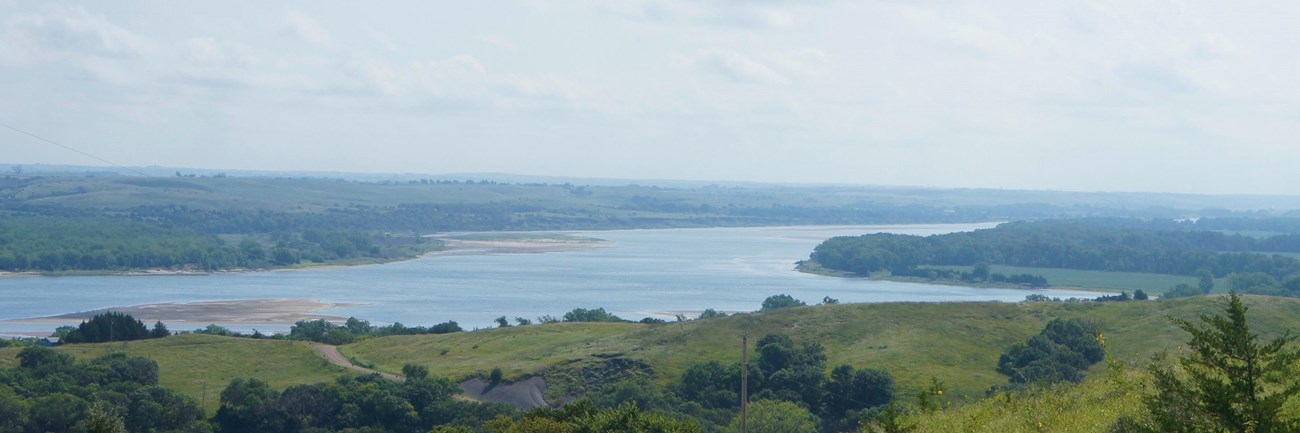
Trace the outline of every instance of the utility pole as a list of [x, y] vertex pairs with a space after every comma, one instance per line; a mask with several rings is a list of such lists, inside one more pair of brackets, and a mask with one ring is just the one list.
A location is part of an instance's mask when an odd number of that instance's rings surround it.
[[740, 429], [741, 433], [747, 433], [747, 383], [748, 361], [748, 346], [747, 342], [748, 332], [746, 330], [742, 338], [742, 356], [741, 389], [740, 412]]

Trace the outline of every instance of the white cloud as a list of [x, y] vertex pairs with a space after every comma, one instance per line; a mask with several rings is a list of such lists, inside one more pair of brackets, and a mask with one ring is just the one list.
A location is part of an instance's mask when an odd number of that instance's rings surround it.
[[766, 65], [736, 51], [703, 49], [698, 51], [692, 56], [685, 57], [686, 62], [700, 69], [726, 78], [733, 81], [740, 82], [772, 84], [787, 83], [788, 79]]
[[4, 21], [0, 44], [8, 54], [9, 61], [43, 61], [82, 57], [120, 58], [140, 55], [147, 49], [148, 42], [134, 33], [112, 23], [102, 16], [92, 14], [80, 7], [56, 7], [47, 7], [39, 13], [9, 15]]
[[508, 36], [500, 34], [489, 34], [480, 36], [480, 40], [488, 44], [501, 49], [509, 51], [515, 51], [519, 48], [514, 40]]
[[372, 27], [366, 27], [367, 33], [372, 40], [385, 50], [392, 51], [399, 50], [396, 44], [387, 34], [375, 29]]
[[[1300, 192], [1295, 182], [1257, 183], [1258, 178], [1294, 172], [1284, 154], [1300, 131], [1295, 105], [1300, 59], [1292, 54], [1300, 5], [1249, 6], [1188, 2], [1170, 14], [1165, 4], [1103, 1], [1064, 5], [1048, 2], [989, 3], [970, 0], [855, 2], [832, 1], [626, 0], [575, 2], [470, 2], [451, 7], [414, 1], [353, 8], [318, 2], [299, 4], [294, 12], [258, 4], [241, 8], [188, 3], [0, 2], [0, 117], [66, 132], [69, 143], [123, 143], [107, 154], [130, 154], [149, 164], [231, 167], [255, 159], [285, 168], [384, 171], [420, 170], [419, 160], [486, 171], [523, 167], [540, 174], [594, 175], [613, 166], [627, 177], [725, 177], [735, 179], [1083, 189]], [[306, 142], [346, 155], [362, 140], [368, 152], [403, 155], [372, 166], [344, 157], [299, 158]], [[59, 163], [59, 154], [19, 148], [10, 158]], [[1177, 170], [1160, 165], [1170, 149], [1199, 149], [1180, 156]], [[249, 156], [218, 161], [214, 150], [236, 145]], [[1212, 178], [1185, 178], [1186, 167], [1219, 167]], [[1025, 170], [988, 171], [1015, 158]], [[745, 165], [727, 159], [743, 150]], [[1157, 181], [1180, 178], [1183, 187]], [[415, 149], [410, 142], [439, 144]], [[1255, 172], [1248, 181], [1234, 172]]]
[[294, 11], [286, 12], [286, 20], [293, 34], [305, 41], [309, 42], [322, 47], [331, 47], [332, 43], [330, 34], [321, 24], [311, 17], [303, 13]]

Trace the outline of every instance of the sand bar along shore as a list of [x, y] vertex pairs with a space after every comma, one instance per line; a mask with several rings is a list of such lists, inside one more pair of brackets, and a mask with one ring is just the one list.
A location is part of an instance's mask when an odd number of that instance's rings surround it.
[[4, 320], [4, 322], [25, 323], [63, 323], [88, 319], [95, 315], [110, 311], [125, 313], [147, 323], [161, 321], [168, 324], [177, 323], [204, 324], [215, 323], [238, 324], [291, 324], [300, 320], [323, 319], [333, 321], [339, 321], [347, 319], [339, 316], [319, 314], [315, 312], [332, 308], [351, 306], [360, 304], [326, 303], [313, 299], [253, 299], [247, 300], [205, 301], [182, 303], [162, 303], [120, 307], [112, 307], [52, 316]]
[[604, 246], [604, 241], [582, 239], [544, 238], [513, 239], [503, 240], [489, 240], [440, 238], [447, 246], [446, 250], [428, 253], [424, 256], [461, 255], [506, 254], [545, 253], [589, 250]]

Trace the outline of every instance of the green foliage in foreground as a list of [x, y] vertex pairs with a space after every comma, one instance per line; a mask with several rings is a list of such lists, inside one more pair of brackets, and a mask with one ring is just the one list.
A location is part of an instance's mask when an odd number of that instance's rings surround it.
[[[703, 431], [697, 422], [687, 419], [679, 419], [643, 411], [632, 403], [625, 403], [615, 407], [602, 409], [588, 401], [580, 401], [555, 409], [540, 409], [532, 411], [517, 419], [500, 417], [487, 423], [485, 427], [492, 433], [578, 433], [616, 432], [657, 433], [699, 433]], [[433, 430], [437, 432], [450, 430]]]
[[152, 360], [115, 353], [78, 363], [69, 355], [48, 348], [28, 347], [18, 354], [19, 366], [13, 369], [0, 369], [0, 432], [52, 432], [85, 431], [92, 427], [122, 428], [131, 431], [208, 432], [202, 410], [194, 399], [158, 384], [158, 364]]
[[[208, 414], [216, 413], [220, 391], [233, 379], [239, 377], [254, 378], [265, 381], [275, 388], [282, 389], [293, 385], [329, 381], [348, 373], [346, 369], [331, 364], [303, 342], [276, 341], [191, 334], [182, 334], [166, 338], [126, 342], [67, 345], [57, 347], [56, 351], [72, 355], [85, 362], [110, 353], [118, 352], [134, 357], [144, 357], [158, 362], [159, 384], [177, 391], [201, 403]], [[17, 366], [17, 348], [2, 348], [0, 352], [0, 366]]]
[[[1197, 323], [1186, 319], [1174, 319], [1174, 323], [1191, 336], [1188, 345], [1191, 351], [1171, 366], [1158, 362], [1152, 364], [1155, 392], [1146, 400], [1150, 423], [1144, 430], [1154, 432], [1247, 432], [1256, 433], [1293, 432], [1300, 428], [1300, 417], [1283, 413], [1284, 406], [1300, 393], [1297, 365], [1300, 360], [1300, 351], [1289, 345], [1297, 338], [1288, 334], [1263, 343], [1250, 329], [1246, 315], [1247, 309], [1234, 291], [1229, 296], [1222, 315], [1202, 314]], [[1145, 424], [1136, 420], [1135, 427]]]

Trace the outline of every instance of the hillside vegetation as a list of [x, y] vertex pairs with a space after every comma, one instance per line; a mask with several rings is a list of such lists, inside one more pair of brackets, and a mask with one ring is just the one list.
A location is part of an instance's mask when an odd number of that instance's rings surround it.
[[[432, 374], [459, 377], [487, 374], [492, 368], [501, 368], [508, 378], [518, 378], [554, 367], [598, 366], [614, 357], [645, 362], [653, 371], [653, 380], [664, 385], [676, 380], [692, 364], [714, 360], [729, 363], [740, 361], [740, 339], [747, 329], [751, 342], [768, 333], [787, 333], [797, 341], [815, 341], [825, 346], [828, 365], [848, 364], [857, 368], [880, 368], [892, 373], [902, 390], [920, 390], [935, 377], [948, 385], [949, 395], [979, 398], [992, 386], [1005, 384], [1008, 379], [995, 371], [1000, 353], [1012, 344], [1035, 335], [1053, 318], [1076, 318], [1099, 321], [1113, 355], [1123, 361], [1141, 363], [1157, 352], [1176, 349], [1187, 337], [1169, 322], [1168, 317], [1191, 317], [1220, 309], [1217, 297], [1195, 297], [1160, 301], [1100, 303], [909, 303], [832, 305], [794, 308], [661, 325], [626, 324], [554, 324], [501, 328], [461, 334], [375, 338], [344, 346], [344, 352], [372, 362], [381, 370], [399, 373], [404, 363], [426, 365]], [[1300, 300], [1247, 296], [1254, 328], [1267, 336], [1300, 327]]]
[[[255, 378], [266, 382], [278, 390], [293, 385], [332, 381], [336, 377], [352, 374], [342, 368], [329, 363], [306, 344], [301, 342], [273, 341], [194, 334], [182, 334], [161, 339], [107, 343], [64, 345], [57, 349], [84, 361], [115, 352], [155, 360], [159, 367], [159, 384], [176, 390], [202, 404], [209, 415], [215, 413], [219, 402], [218, 397], [233, 378]], [[20, 347], [0, 348], [0, 366], [15, 368]]]

